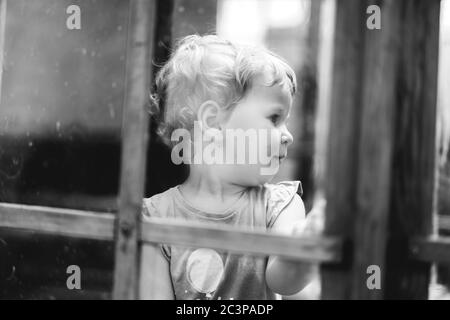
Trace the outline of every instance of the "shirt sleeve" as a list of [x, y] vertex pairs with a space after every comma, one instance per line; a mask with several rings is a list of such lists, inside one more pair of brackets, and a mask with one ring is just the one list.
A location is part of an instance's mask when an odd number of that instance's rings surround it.
[[[150, 198], [144, 198], [143, 201], [142, 205], [141, 218], [144, 220], [151, 220], [151, 217], [157, 217], [159, 216], [154, 202], [154, 199]], [[171, 251], [170, 246], [169, 246], [165, 244], [159, 244], [160, 249], [164, 257], [165, 257], [169, 262], [171, 258]]]
[[267, 184], [265, 185], [267, 197], [266, 208], [266, 226], [269, 230], [273, 226], [276, 220], [285, 207], [291, 202], [297, 192], [302, 197], [303, 191], [300, 181], [283, 181], [275, 184]]

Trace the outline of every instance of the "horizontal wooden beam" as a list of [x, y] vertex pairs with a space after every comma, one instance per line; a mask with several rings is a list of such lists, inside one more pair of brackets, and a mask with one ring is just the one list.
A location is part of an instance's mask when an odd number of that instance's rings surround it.
[[114, 222], [115, 218], [115, 214], [68, 209], [4, 203], [0, 203], [0, 227], [12, 228], [72, 237], [101, 240], [114, 240]]
[[144, 221], [141, 231], [141, 240], [145, 242], [173, 244], [191, 247], [206, 247], [215, 249], [240, 253], [248, 253], [256, 255], [277, 255], [289, 258], [298, 259], [303, 261], [320, 262], [337, 262], [341, 260], [342, 246], [341, 241], [335, 238], [326, 238], [321, 236], [303, 237], [297, 237], [280, 235], [263, 231], [253, 231], [241, 230], [231, 227], [205, 227], [205, 224], [196, 224], [190, 223], [187, 226], [185, 221], [169, 221], [166, 219], [152, 219], [152, 222]]
[[423, 261], [432, 262], [450, 263], [450, 237], [430, 237], [428, 238], [415, 238], [411, 240], [410, 245], [410, 250], [411, 254], [415, 259]]
[[[159, 243], [172, 244], [191, 247], [204, 247], [240, 253], [246, 253], [258, 255], [276, 255], [313, 262], [340, 262], [342, 254], [342, 242], [336, 238], [327, 238], [318, 236], [312, 237], [294, 237], [279, 235], [262, 231], [253, 231], [200, 224], [187, 223], [183, 221], [173, 221], [156, 219], [142, 221], [140, 240], [147, 243]], [[108, 213], [98, 213], [67, 209], [62, 209], [34, 206], [0, 203], [0, 228], [11, 228], [74, 237], [80, 237], [90, 239], [113, 240], [115, 219], [115, 215]]]
[[[157, 220], [150, 222], [144, 220], [140, 238], [143, 242], [172, 244], [198, 247], [198, 246], [243, 253], [251, 253], [257, 255], [278, 255], [303, 260], [319, 262], [339, 262], [342, 258], [342, 242], [336, 238], [324, 237], [290, 237], [267, 233], [260, 231], [244, 231], [231, 228], [216, 227], [188, 224], [178, 221]], [[4, 203], [0, 203], [0, 228], [11, 228], [64, 236], [113, 241], [115, 217], [113, 213], [97, 212]], [[438, 238], [416, 238], [411, 241], [410, 249], [413, 257], [420, 260], [442, 262], [450, 262], [450, 238], [440, 237]], [[446, 217], [440, 216], [439, 221], [447, 223]]]
[[442, 215], [438, 215], [438, 229], [441, 231], [450, 231], [450, 216]]

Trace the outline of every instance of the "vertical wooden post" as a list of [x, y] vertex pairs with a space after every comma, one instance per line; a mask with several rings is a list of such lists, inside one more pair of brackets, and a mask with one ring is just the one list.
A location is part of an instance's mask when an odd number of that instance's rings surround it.
[[[400, 1], [392, 0], [386, 0], [377, 2], [381, 10], [381, 29], [370, 30], [363, 26], [364, 34], [364, 61], [362, 67], [363, 76], [362, 80], [360, 113], [361, 112], [359, 135], [357, 175], [356, 209], [354, 217], [355, 224], [354, 231], [354, 245], [351, 299], [382, 299], [386, 285], [383, 278], [385, 271], [385, 258], [388, 233], [387, 229], [390, 204], [391, 195], [392, 151], [394, 140], [394, 117], [396, 105], [396, 83], [400, 35], [399, 27], [401, 6]], [[380, 272], [381, 287], [369, 289], [367, 281], [371, 273], [367, 273], [369, 266], [375, 266]], [[367, 1], [364, 9], [372, 3]], [[364, 16], [366, 20], [368, 15], [363, 11]]]
[[440, 0], [422, 1], [402, 0], [401, 33], [400, 67], [398, 71], [397, 96], [395, 122], [395, 135], [393, 155], [392, 197], [391, 206], [390, 229], [391, 236], [388, 249], [386, 298], [405, 299], [427, 299], [430, 276], [430, 264], [412, 260], [408, 255], [408, 247], [407, 238], [415, 236], [428, 236], [434, 231], [432, 223], [436, 208], [436, 163], [437, 157], [436, 132], [437, 68], [438, 64]]
[[[429, 235], [432, 231], [432, 216], [435, 206], [436, 112], [439, 0], [423, 2], [414, 0], [388, 0], [370, 1], [338, 0], [336, 18], [335, 58], [334, 63], [332, 105], [330, 124], [327, 176], [328, 184], [326, 190], [327, 204], [325, 233], [331, 235], [342, 235], [352, 241], [352, 255], [343, 266], [323, 266], [322, 283], [323, 298], [344, 299], [419, 298], [426, 299], [429, 280], [429, 264], [411, 261], [408, 255], [408, 238], [419, 235]], [[368, 6], [374, 4], [381, 8], [381, 29], [369, 30], [366, 25]], [[371, 264], [380, 267], [382, 280], [380, 289], [370, 289], [366, 281], [370, 275], [366, 272]]]
[[[334, 47], [335, 52], [333, 65], [331, 103], [327, 157], [326, 180], [325, 192], [327, 201], [325, 228], [325, 235], [341, 236], [352, 239], [353, 235], [354, 219], [356, 211], [356, 204], [355, 200], [357, 175], [357, 148], [358, 144], [362, 81], [363, 45], [364, 12], [364, 2], [359, 0], [338, 0], [336, 4], [336, 21]], [[322, 299], [346, 299], [350, 297], [351, 288], [350, 275], [351, 271], [347, 263], [339, 266], [322, 265]]]
[[151, 59], [153, 50], [156, 1], [150, 0], [131, 0], [129, 6], [129, 25], [128, 29], [125, 97], [123, 113], [121, 171], [119, 209], [119, 213], [116, 228], [116, 242], [113, 299], [136, 299], [138, 292], [139, 257], [138, 238], [138, 222], [144, 191], [146, 154], [148, 135], [148, 117], [145, 110], [145, 106], [148, 101], [148, 93], [151, 83], [152, 68]]

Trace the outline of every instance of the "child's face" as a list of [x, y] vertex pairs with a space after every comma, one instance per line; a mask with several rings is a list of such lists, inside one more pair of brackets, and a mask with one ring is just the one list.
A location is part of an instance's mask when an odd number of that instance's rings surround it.
[[[236, 105], [226, 121], [222, 126], [222, 129], [233, 129], [230, 131], [240, 131], [255, 132], [258, 134], [258, 141], [257, 146], [251, 145], [248, 139], [243, 150], [245, 151], [245, 164], [240, 164], [223, 166], [220, 168], [223, 178], [233, 183], [250, 186], [264, 183], [271, 180], [276, 173], [281, 162], [287, 156], [288, 146], [293, 142], [293, 138], [287, 127], [287, 119], [289, 115], [292, 103], [291, 94], [278, 85], [270, 87], [256, 82], [243, 99]], [[254, 156], [255, 151], [257, 151], [257, 164], [251, 164], [249, 156]], [[224, 144], [224, 152], [226, 155], [227, 146], [230, 142], [225, 135]], [[271, 163], [267, 165], [261, 163], [263, 154], [266, 161], [270, 159]], [[236, 138], [234, 142], [236, 146]]]

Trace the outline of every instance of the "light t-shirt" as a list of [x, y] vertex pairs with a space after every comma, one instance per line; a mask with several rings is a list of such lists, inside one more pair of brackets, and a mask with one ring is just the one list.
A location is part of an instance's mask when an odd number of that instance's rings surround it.
[[[265, 273], [268, 257], [255, 256], [225, 252], [219, 252], [213, 249], [205, 248], [191, 248], [162, 244], [160, 247], [170, 266], [170, 274], [176, 300], [211, 299], [220, 300], [241, 300], [245, 299], [273, 300], [278, 297], [267, 287], [265, 279]], [[216, 212], [212, 209], [208, 212], [197, 209], [182, 195], [177, 186], [157, 195], [144, 199], [142, 215], [144, 219], [151, 219], [151, 217], [170, 218], [222, 225], [234, 226], [251, 230], [266, 230], [271, 228], [282, 211], [289, 203], [297, 192], [301, 195], [302, 190], [300, 181], [285, 181], [275, 184], [265, 184], [260, 186], [247, 188], [233, 205], [223, 212]]]

